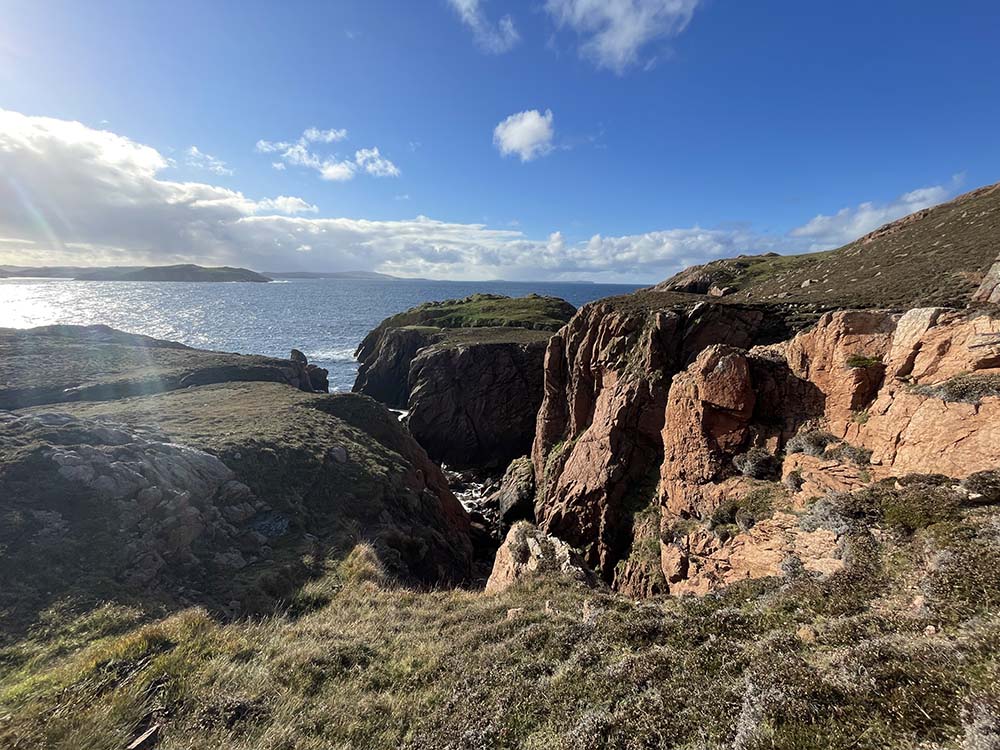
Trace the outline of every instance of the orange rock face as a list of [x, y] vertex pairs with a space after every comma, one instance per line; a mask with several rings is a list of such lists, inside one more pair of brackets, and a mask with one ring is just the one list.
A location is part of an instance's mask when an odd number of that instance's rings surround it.
[[675, 542], [661, 545], [661, 560], [664, 576], [670, 583], [670, 593], [704, 595], [715, 589], [746, 579], [783, 575], [783, 562], [789, 558], [796, 557], [806, 570], [826, 575], [843, 568], [843, 562], [839, 559], [836, 534], [826, 528], [806, 532], [800, 528], [797, 516], [787, 513], [776, 513], [774, 517], [761, 521], [748, 531], [725, 540], [701, 526]]
[[[941, 473], [957, 478], [1000, 466], [1000, 396], [987, 387], [973, 398], [949, 400], [948, 380], [963, 374], [1000, 375], [1000, 313], [926, 308], [905, 312], [845, 310], [824, 314], [814, 327], [781, 343], [750, 349], [760, 324], [745, 307], [718, 305], [645, 313], [625, 312], [599, 303], [584, 308], [550, 343], [546, 361], [545, 396], [536, 431], [533, 458], [541, 486], [535, 513], [541, 528], [585, 550], [588, 561], [620, 590], [639, 596], [663, 591], [701, 593], [747, 577], [781, 575], [785, 558], [796, 557], [807, 570], [827, 574], [840, 568], [836, 540], [829, 531], [803, 531], [793, 515], [813, 499], [831, 492], [854, 491], [877, 479], [911, 473]], [[790, 454], [781, 470], [791, 493], [776, 483], [742, 476], [733, 460], [751, 448], [779, 455], [788, 439], [802, 429], [824, 430], [853, 447], [871, 450], [870, 466], [865, 453]], [[755, 523], [728, 525], [724, 534], [711, 529], [717, 509], [724, 513], [770, 487], [781, 502]], [[637, 524], [634, 516], [649, 494], [660, 504], [660, 529], [652, 529], [647, 512]], [[659, 571], [647, 558], [659, 547]]]
[[622, 310], [608, 303], [596, 303], [585, 307], [550, 341], [545, 362], [545, 395], [538, 417], [532, 455], [539, 487], [535, 516], [540, 528], [584, 550], [588, 562], [610, 581], [615, 564], [626, 555], [632, 540], [632, 517], [636, 509], [655, 498], [657, 478], [663, 454], [662, 431], [670, 377], [701, 350], [718, 342], [749, 347], [764, 315], [759, 311], [733, 306], [702, 304], [688, 310]]
[[825, 395], [825, 417], [832, 423], [848, 423], [854, 414], [873, 399], [883, 379], [885, 368], [881, 363], [889, 349], [895, 325], [895, 315], [882, 311], [855, 311], [849, 310], [824, 314], [813, 329], [795, 337], [787, 346], [787, 362], [794, 374], [812, 383]]

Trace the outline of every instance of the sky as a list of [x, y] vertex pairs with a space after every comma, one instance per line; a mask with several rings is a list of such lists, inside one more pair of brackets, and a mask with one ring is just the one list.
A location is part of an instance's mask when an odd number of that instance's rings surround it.
[[993, 0], [804, 2], [797, 0], [352, 0], [303, 2], [0, 0], [0, 264], [140, 265], [185, 262], [272, 270], [365, 270], [442, 279], [578, 280], [653, 283], [695, 263], [744, 252], [804, 252], [837, 247], [896, 218], [1000, 178], [1000, 5]]

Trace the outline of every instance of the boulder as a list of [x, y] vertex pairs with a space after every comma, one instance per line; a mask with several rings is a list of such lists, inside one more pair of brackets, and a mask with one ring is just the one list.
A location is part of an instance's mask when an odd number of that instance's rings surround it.
[[559, 575], [568, 577], [584, 585], [597, 586], [598, 579], [586, 565], [578, 552], [560, 539], [542, 532], [528, 522], [518, 522], [510, 530], [497, 552], [492, 570], [485, 588], [486, 595], [501, 593], [521, 582], [535, 576], [546, 575]]
[[972, 298], [973, 302], [1000, 304], [1000, 257], [997, 262], [991, 265], [984, 277], [982, 282]]
[[504, 474], [499, 487], [485, 499], [487, 507], [495, 508], [501, 529], [505, 530], [518, 520], [533, 520], [534, 516], [535, 483], [534, 470], [530, 457], [524, 456], [511, 462]]

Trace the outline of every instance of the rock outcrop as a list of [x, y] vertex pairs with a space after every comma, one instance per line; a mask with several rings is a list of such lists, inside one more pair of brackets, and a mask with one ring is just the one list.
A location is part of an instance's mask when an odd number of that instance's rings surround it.
[[360, 364], [354, 391], [370, 395], [392, 407], [407, 410], [409, 429], [434, 459], [455, 467], [499, 469], [528, 451], [533, 437], [535, 417], [542, 398], [542, 367], [546, 342], [551, 333], [572, 316], [573, 308], [562, 300], [541, 297], [509, 298], [496, 295], [474, 295], [466, 299], [426, 304], [388, 319], [367, 336], [356, 351]]
[[545, 395], [538, 417], [532, 453], [538, 490], [536, 518], [540, 528], [583, 550], [589, 563], [610, 581], [616, 564], [626, 556], [632, 540], [633, 514], [655, 500], [660, 465], [663, 459], [662, 433], [671, 378], [703, 349], [716, 343], [746, 348], [771, 335], [775, 320], [765, 320], [764, 311], [741, 306], [702, 303], [691, 306], [686, 298], [665, 293], [593, 303], [582, 308], [572, 321], [549, 342], [545, 363]]
[[[1000, 466], [1000, 313], [919, 307], [903, 314], [888, 310], [842, 310], [825, 313], [810, 327], [781, 341], [764, 309], [726, 303], [685, 305], [681, 302], [656, 308], [602, 302], [587, 306], [548, 344], [545, 375], [546, 395], [537, 421], [533, 457], [538, 486], [536, 518], [540, 528], [584, 551], [586, 561], [618, 589], [638, 596], [664, 591], [701, 593], [741, 578], [780, 574], [781, 558], [795, 557], [809, 570], [835, 570], [834, 541], [827, 535], [799, 533], [791, 516], [818, 495], [856, 490], [880, 478], [916, 473], [938, 473], [958, 478]], [[788, 451], [781, 474], [792, 490], [789, 496], [775, 473], [790, 438], [809, 429], [829, 432], [829, 451], [817, 458]], [[719, 522], [717, 515], [750, 518], [766, 504], [765, 518], [741, 526], [733, 520]], [[659, 525], [645, 509], [659, 506]], [[719, 537], [717, 524], [736, 526]]]
[[[361, 541], [371, 546], [385, 571], [399, 580], [438, 585], [463, 582], [472, 575], [472, 552], [469, 517], [450, 491], [440, 470], [391, 413], [369, 398], [353, 394], [314, 395], [278, 382], [234, 382], [184, 388], [121, 400], [62, 402], [0, 414], [0, 578], [0, 610], [5, 629], [29, 625], [37, 613], [64, 597], [86, 602], [139, 599], [168, 609], [196, 603], [223, 614], [266, 612]], [[180, 351], [193, 358], [192, 350], [150, 344], [146, 351]], [[100, 361], [103, 346], [91, 343], [91, 355]], [[120, 344], [108, 343], [115, 362]]]
[[225, 382], [257, 381], [282, 383], [307, 392], [328, 390], [327, 372], [305, 362], [252, 355], [231, 354], [194, 349], [182, 344], [115, 330], [105, 326], [52, 325], [30, 329], [0, 329], [0, 409], [15, 409], [42, 404], [113, 399], [169, 391], [191, 386]]
[[546, 342], [544, 338], [526, 343], [506, 342], [465, 345], [444, 343], [422, 349], [411, 363], [409, 373], [410, 389], [408, 427], [413, 435], [432, 457], [450, 466], [500, 468], [526, 452], [534, 436], [535, 418], [540, 405], [543, 385], [543, 364]]
[[497, 552], [493, 568], [485, 588], [485, 594], [498, 594], [533, 576], [547, 574], [560, 574], [588, 586], [596, 586], [600, 580], [587, 567], [579, 553], [560, 539], [543, 533], [527, 522], [519, 522], [512, 527]]

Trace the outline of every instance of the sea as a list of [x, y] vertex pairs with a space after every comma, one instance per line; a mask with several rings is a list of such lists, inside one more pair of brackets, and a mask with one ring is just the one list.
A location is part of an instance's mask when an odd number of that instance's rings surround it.
[[0, 327], [23, 328], [54, 324], [104, 324], [125, 331], [181, 342], [190, 346], [220, 351], [287, 357], [292, 347], [300, 350], [314, 363], [329, 370], [331, 390], [350, 391], [358, 368], [353, 354], [363, 337], [387, 317], [424, 302], [460, 298], [479, 292], [518, 296], [534, 293], [562, 298], [576, 306], [601, 298], [628, 293], [640, 287], [628, 285], [544, 282], [484, 282], [321, 279], [282, 280], [266, 283], [110, 282], [19, 278], [0, 280]]

